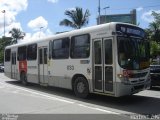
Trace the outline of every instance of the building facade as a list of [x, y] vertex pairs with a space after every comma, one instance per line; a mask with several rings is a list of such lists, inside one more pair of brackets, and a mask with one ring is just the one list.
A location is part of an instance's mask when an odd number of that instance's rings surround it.
[[137, 24], [136, 13], [136, 9], [132, 9], [134, 10], [130, 11], [130, 13], [126, 14], [120, 14], [106, 15], [100, 15], [100, 17], [98, 16], [97, 20], [97, 24], [102, 24], [112, 22], [122, 22], [126, 23], [135, 24], [136, 25]]

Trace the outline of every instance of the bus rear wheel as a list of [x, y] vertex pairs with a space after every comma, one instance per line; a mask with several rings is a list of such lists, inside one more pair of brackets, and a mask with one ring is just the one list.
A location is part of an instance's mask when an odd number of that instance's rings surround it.
[[20, 78], [23, 85], [27, 86], [28, 85], [27, 78], [26, 74], [23, 72], [22, 71]]
[[89, 88], [87, 80], [83, 77], [77, 77], [74, 82], [74, 87], [73, 85], [74, 92], [76, 96], [82, 98], [86, 98], [88, 96], [89, 92]]

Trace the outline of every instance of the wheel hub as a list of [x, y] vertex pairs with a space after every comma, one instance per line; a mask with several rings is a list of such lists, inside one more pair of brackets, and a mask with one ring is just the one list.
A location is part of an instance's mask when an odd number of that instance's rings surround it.
[[85, 89], [85, 86], [83, 82], [81, 82], [77, 84], [77, 90], [79, 93], [83, 93]]

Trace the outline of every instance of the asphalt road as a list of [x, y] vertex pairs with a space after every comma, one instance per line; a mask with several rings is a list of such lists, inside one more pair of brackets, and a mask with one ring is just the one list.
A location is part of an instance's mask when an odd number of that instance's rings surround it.
[[[109, 120], [125, 120], [138, 118], [137, 115], [148, 115], [145, 117], [150, 117], [160, 119], [160, 88], [155, 88], [152, 90], [146, 90], [134, 95], [118, 98], [113, 97], [96, 95], [92, 94], [88, 99], [82, 99], [75, 97], [72, 91], [64, 89], [49, 87], [43, 87], [38, 85], [32, 84], [28, 86], [24, 86], [19, 82], [15, 80], [5, 77], [3, 73], [0, 73], [0, 119], [5, 118], [14, 118], [20, 120], [33, 120], [31, 119], [38, 120], [48, 120], [52, 119], [61, 120], [75, 120], [73, 119], [80, 120]], [[147, 116], [151, 114], [153, 116]]]

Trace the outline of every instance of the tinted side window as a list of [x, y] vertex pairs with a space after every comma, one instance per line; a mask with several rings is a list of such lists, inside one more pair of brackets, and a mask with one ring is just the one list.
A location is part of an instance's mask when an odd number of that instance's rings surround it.
[[90, 38], [88, 34], [86, 34], [84, 35], [76, 36], [72, 37], [71, 42], [71, 58], [88, 58], [90, 54]]
[[113, 62], [112, 58], [113, 58], [112, 54], [113, 56], [112, 51], [112, 41], [110, 38], [109, 40], [105, 40], [104, 44], [105, 46], [105, 64], [112, 64]]
[[43, 64], [43, 56], [42, 49], [39, 49], [39, 63], [42, 64]]
[[30, 44], [32, 45], [28, 45], [27, 50], [27, 60], [36, 60], [37, 58], [37, 44]]
[[44, 64], [47, 64], [47, 52], [48, 52], [46, 47], [45, 49], [44, 47]]
[[94, 56], [95, 62], [95, 64], [102, 64], [102, 48], [101, 41], [95, 41], [94, 44], [94, 50], [95, 58]]
[[12, 54], [12, 65], [16, 65], [16, 52], [15, 52], [13, 53]]
[[5, 62], [6, 62], [10, 61], [11, 51], [11, 49], [6, 49], [5, 52]]
[[50, 41], [49, 44], [49, 59], [51, 59], [52, 55], [52, 41]]
[[25, 46], [21, 46], [23, 47], [19, 47], [18, 50], [18, 54], [17, 58], [19, 61], [26, 60], [26, 48], [28, 47]]
[[64, 39], [55, 40], [53, 41], [52, 46], [52, 58], [55, 59], [65, 59], [69, 57], [69, 38], [62, 38]]

